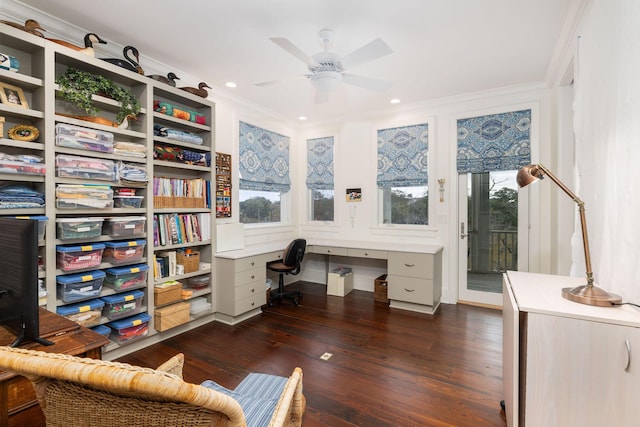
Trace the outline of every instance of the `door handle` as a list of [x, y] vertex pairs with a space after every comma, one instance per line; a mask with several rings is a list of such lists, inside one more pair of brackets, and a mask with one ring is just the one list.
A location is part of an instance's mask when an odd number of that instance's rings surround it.
[[463, 238], [468, 237], [472, 234], [470, 233], [465, 234], [465, 224], [466, 223], [462, 222], [460, 224], [460, 239], [465, 239]]

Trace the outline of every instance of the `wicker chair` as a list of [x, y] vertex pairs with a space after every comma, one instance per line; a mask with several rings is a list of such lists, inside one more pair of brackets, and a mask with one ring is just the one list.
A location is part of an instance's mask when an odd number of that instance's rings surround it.
[[[289, 378], [260, 374], [249, 374], [258, 377], [279, 379], [284, 387], [277, 390], [273, 387], [260, 389], [265, 393], [270, 390], [272, 395], [252, 396], [231, 391], [227, 395], [223, 386], [209, 387], [184, 382], [182, 378], [183, 354], [178, 354], [155, 370], [118, 363], [0, 346], [0, 369], [25, 376], [32, 382], [48, 426], [65, 426], [84, 425], [109, 427], [122, 422], [129, 427], [148, 426], [206, 426], [210, 427], [227, 426], [231, 427], [254, 426], [300, 426], [306, 403], [302, 394], [302, 371], [297, 367]], [[250, 411], [269, 411], [256, 417]], [[238, 402], [238, 396], [245, 400], [242, 405]]]

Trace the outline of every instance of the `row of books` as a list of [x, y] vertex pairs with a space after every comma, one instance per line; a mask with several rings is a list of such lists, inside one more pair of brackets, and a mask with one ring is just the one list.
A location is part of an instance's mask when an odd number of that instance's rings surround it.
[[153, 218], [153, 239], [155, 247], [211, 240], [211, 213], [207, 212], [206, 213], [188, 214], [168, 213], [170, 214], [155, 214]]

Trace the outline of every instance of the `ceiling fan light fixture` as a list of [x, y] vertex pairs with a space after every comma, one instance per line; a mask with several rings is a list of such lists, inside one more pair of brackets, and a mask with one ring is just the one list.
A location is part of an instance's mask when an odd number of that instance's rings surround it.
[[327, 92], [333, 91], [339, 86], [342, 81], [342, 76], [339, 72], [331, 71], [320, 71], [311, 75], [310, 78], [311, 81], [316, 90]]

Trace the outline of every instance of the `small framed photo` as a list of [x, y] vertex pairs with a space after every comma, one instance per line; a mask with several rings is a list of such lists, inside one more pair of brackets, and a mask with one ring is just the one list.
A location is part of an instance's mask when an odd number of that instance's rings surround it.
[[0, 82], [0, 101], [4, 104], [12, 105], [16, 107], [28, 109], [29, 107], [24, 94], [23, 90], [19, 87]]
[[362, 199], [362, 193], [361, 188], [347, 188], [346, 191], [346, 201], [349, 202], [360, 202]]

